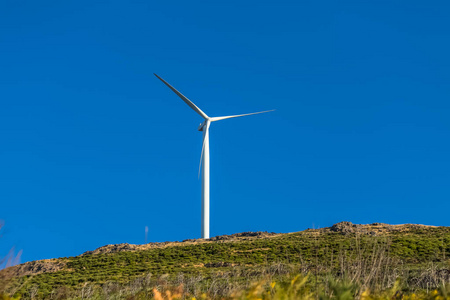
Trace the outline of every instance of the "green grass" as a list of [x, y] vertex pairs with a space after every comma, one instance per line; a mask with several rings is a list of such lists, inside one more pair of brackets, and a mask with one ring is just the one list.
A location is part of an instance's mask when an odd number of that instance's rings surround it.
[[[340, 278], [347, 276], [368, 276], [371, 270], [380, 273], [373, 278], [401, 270], [405, 272], [401, 273], [405, 289], [421, 288], [407, 282], [427, 271], [431, 263], [437, 268], [448, 268], [448, 261], [446, 256], [450, 251], [450, 229], [445, 227], [419, 228], [403, 233], [397, 232], [380, 236], [360, 235], [345, 235], [330, 232], [317, 234], [311, 231], [282, 235], [275, 237], [232, 242], [218, 242], [150, 249], [143, 251], [90, 255], [62, 258], [67, 264], [67, 269], [57, 272], [17, 278], [11, 288], [16, 294], [27, 295], [32, 287], [38, 287], [38, 295], [45, 298], [59, 288], [66, 287], [73, 291], [80, 290], [87, 282], [99, 287], [111, 282], [123, 286], [151, 274], [156, 283], [165, 274], [164, 280], [175, 284], [181, 273], [186, 278], [201, 276], [202, 280], [198, 287], [204, 290], [213, 281], [225, 281], [232, 284], [247, 286], [250, 281], [266, 276], [278, 266], [287, 270], [274, 273], [280, 281], [293, 272], [310, 273], [309, 280], [310, 284], [324, 284], [329, 276]], [[374, 282], [369, 283], [373, 288], [379, 283]], [[366, 275], [354, 275], [358, 272]]]

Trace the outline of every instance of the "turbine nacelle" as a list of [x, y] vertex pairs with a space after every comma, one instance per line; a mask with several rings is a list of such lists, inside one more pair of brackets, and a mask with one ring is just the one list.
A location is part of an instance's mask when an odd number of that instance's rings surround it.
[[204, 128], [206, 124], [206, 122], [205, 120], [202, 124], [201, 122], [198, 128], [198, 131], [203, 131]]

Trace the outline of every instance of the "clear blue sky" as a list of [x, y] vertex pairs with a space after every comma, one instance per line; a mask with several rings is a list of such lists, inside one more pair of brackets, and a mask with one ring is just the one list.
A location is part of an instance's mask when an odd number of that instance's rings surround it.
[[156, 78], [152, 72], [159, 74], [212, 116], [276, 109], [273, 113], [217, 122], [211, 126], [211, 235], [260, 230], [290, 232], [313, 227], [323, 227], [344, 220], [356, 223], [386, 222], [449, 225], [450, 197], [450, 6], [446, 1], [58, 1], [2, 0], [0, 6], [0, 214], [6, 225], [1, 238], [0, 255], [12, 246], [23, 250], [22, 261], [75, 255], [111, 243], [144, 243], [144, 226], [149, 226], [149, 241], [172, 241], [200, 237], [200, 182], [197, 177], [202, 135], [196, 130], [202, 119]]

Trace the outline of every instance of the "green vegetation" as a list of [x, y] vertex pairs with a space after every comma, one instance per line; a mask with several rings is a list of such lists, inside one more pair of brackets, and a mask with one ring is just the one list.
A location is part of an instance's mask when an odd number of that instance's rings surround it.
[[[121, 298], [134, 297], [146, 299], [155, 295], [155, 291], [174, 291], [182, 285], [182, 298], [189, 296], [214, 298], [229, 297], [244, 299], [254, 299], [246, 293], [252, 293], [262, 299], [308, 299], [318, 297], [330, 300], [338, 294], [349, 295], [341, 299], [352, 299], [356, 297], [370, 299], [383, 299], [395, 287], [397, 295], [416, 295], [429, 296], [432, 290], [441, 288], [442, 282], [450, 282], [449, 261], [446, 256], [450, 251], [450, 227], [413, 227], [375, 235], [368, 231], [345, 234], [328, 230], [313, 230], [270, 237], [188, 244], [137, 251], [127, 251], [103, 254], [93, 254], [59, 259], [66, 264], [64, 268], [56, 272], [28, 275], [15, 278], [8, 288], [8, 293], [25, 298], [49, 298], [60, 299], [73, 297], [82, 299], [94, 297], [101, 298]], [[294, 282], [301, 282], [301, 296], [285, 296], [293, 291], [294, 287], [288, 288]], [[251, 292], [255, 281], [259, 287]], [[443, 296], [440, 289], [435, 296]], [[273, 289], [273, 283], [279, 290]]]

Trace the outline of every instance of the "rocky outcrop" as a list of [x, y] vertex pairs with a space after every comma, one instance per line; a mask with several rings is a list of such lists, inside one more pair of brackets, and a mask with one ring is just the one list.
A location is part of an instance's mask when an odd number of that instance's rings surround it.
[[350, 223], [352, 222], [347, 222], [345, 221], [343, 222], [337, 223], [333, 225], [328, 229], [333, 232], [338, 232], [345, 235], [349, 234], [357, 232], [356, 231], [356, 227], [357, 225]]
[[255, 238], [262, 238], [269, 237], [275, 235], [276, 235], [276, 233], [263, 231], [259, 231], [257, 232], [246, 232], [238, 233], [230, 235], [226, 235], [216, 236], [209, 239], [211, 241], [234, 240], [250, 237]]
[[132, 251], [137, 249], [138, 245], [131, 244], [125, 243], [121, 243], [123, 244], [114, 244], [103, 246], [94, 250], [95, 251], [88, 251], [82, 254], [82, 256], [85, 255], [97, 254], [110, 253], [114, 253], [124, 251]]
[[336, 223], [330, 227], [321, 229], [321, 231], [330, 232], [334, 232], [339, 233], [345, 235], [355, 234], [372, 235], [378, 235], [395, 232], [402, 232], [434, 227], [434, 226], [421, 225], [417, 224], [411, 224], [393, 225], [381, 223], [363, 224], [354, 224], [350, 222], [344, 221], [345, 222]]
[[10, 267], [6, 269], [0, 271], [0, 278], [2, 278], [2, 275], [12, 277], [18, 277], [28, 275], [34, 275], [42, 273], [50, 273], [60, 271], [66, 267], [66, 262], [62, 259], [46, 259], [48, 260], [43, 260], [27, 262], [19, 265]]

